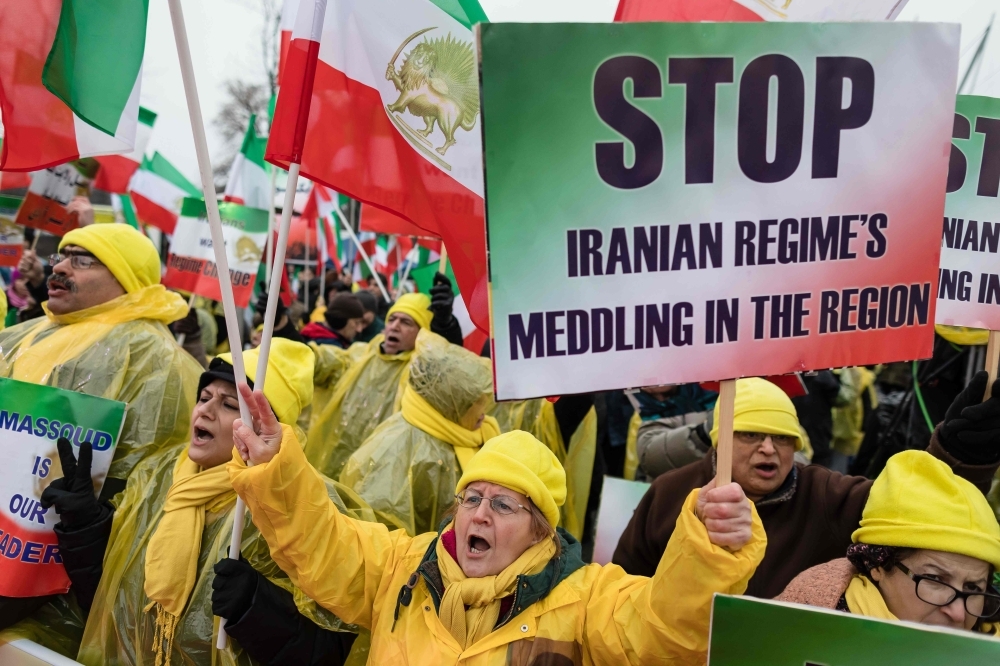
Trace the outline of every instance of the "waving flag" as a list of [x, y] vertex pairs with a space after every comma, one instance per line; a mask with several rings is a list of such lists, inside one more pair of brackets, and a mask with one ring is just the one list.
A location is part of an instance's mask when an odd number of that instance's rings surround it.
[[0, 44], [0, 98], [5, 138], [0, 159], [0, 168], [11, 171], [35, 171], [83, 157], [127, 153], [135, 148], [139, 111], [139, 97], [148, 3], [132, 0], [0, 0], [0, 25], [4, 34]]
[[385, 210], [372, 205], [361, 205], [360, 230], [379, 233], [394, 234], [406, 236], [418, 236], [425, 237], [429, 236], [428, 232], [415, 225], [407, 220]]
[[620, 0], [615, 17], [618, 22], [660, 21], [681, 22], [716, 21], [786, 21], [809, 22], [834, 21], [869, 21], [894, 19], [906, 4], [907, 0]]
[[270, 200], [270, 185], [268, 169], [264, 159], [264, 155], [267, 139], [256, 134], [256, 116], [252, 114], [240, 151], [235, 157], [230, 170], [224, 194], [225, 201], [229, 201], [257, 209], [271, 210], [274, 204]]
[[299, 0], [284, 0], [280, 17], [279, 26], [280, 37], [279, 48], [278, 75], [278, 85], [281, 86], [282, 75], [292, 37], [292, 33], [298, 8]]
[[428, 234], [443, 238], [473, 321], [485, 331], [488, 327], [483, 186], [478, 85], [472, 30], [473, 23], [487, 20], [476, 0], [300, 0], [282, 74], [281, 87], [267, 151], [267, 160], [285, 168], [291, 163], [300, 163], [302, 175], [368, 204], [374, 204], [411, 222]]
[[94, 188], [114, 193], [121, 194], [127, 191], [129, 181], [142, 164], [157, 114], [140, 106], [134, 148], [132, 152], [124, 155], [109, 155], [96, 158], [101, 166], [93, 183]]
[[169, 234], [173, 233], [181, 208], [182, 200], [186, 197], [202, 197], [201, 190], [189, 181], [165, 158], [158, 151], [150, 159], [145, 159], [141, 167], [134, 175], [128, 187], [137, 217], [144, 223], [152, 225]]

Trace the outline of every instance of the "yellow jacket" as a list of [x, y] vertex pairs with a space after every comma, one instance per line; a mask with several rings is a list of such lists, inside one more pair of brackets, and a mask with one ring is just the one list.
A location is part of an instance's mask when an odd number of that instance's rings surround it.
[[754, 510], [752, 542], [734, 554], [709, 543], [705, 528], [693, 513], [696, 491], [689, 497], [654, 578], [630, 576], [617, 566], [584, 565], [575, 540], [564, 538], [564, 554], [535, 576], [522, 577], [511, 609], [491, 634], [462, 651], [436, 614], [441, 591], [434, 550], [435, 532], [411, 538], [404, 531], [342, 517], [327, 496], [321, 476], [307, 463], [290, 428], [285, 428], [281, 450], [271, 462], [248, 468], [237, 457], [228, 465], [235, 490], [246, 500], [255, 522], [268, 543], [273, 559], [307, 595], [345, 621], [371, 630], [370, 664], [464, 664], [479, 666], [527, 666], [562, 654], [569, 664], [705, 664], [712, 593], [740, 594], [763, 557], [767, 538]]

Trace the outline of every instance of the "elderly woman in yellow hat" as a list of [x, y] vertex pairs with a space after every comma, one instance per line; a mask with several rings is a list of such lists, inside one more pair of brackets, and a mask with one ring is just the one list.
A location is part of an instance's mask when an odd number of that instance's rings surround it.
[[845, 558], [811, 568], [794, 579], [778, 600], [825, 607], [874, 618], [900, 620], [981, 632], [1000, 638], [1000, 595], [992, 584], [1000, 565], [1000, 526], [981, 491], [953, 473], [947, 465], [923, 451], [906, 451], [893, 456], [873, 485], [859, 526]]
[[710, 603], [713, 593], [740, 594], [762, 557], [767, 541], [756, 513], [737, 484], [692, 491], [679, 515], [675, 532], [653, 579], [628, 575], [617, 565], [583, 564], [578, 544], [570, 544], [557, 528], [560, 507], [566, 499], [566, 475], [554, 454], [530, 434], [518, 430], [491, 438], [467, 463], [457, 484], [453, 518], [441, 530], [410, 537], [405, 532], [344, 517], [327, 498], [321, 476], [306, 462], [292, 428], [276, 422], [265, 396], [242, 385], [241, 391], [251, 407], [255, 428], [238, 422], [233, 433], [238, 454], [229, 465], [234, 490], [245, 500], [278, 565], [312, 599], [344, 620], [371, 631], [370, 664], [507, 664], [521, 666], [542, 663], [703, 664], [706, 658]]
[[[78, 462], [67, 448], [61, 452], [65, 477], [53, 483], [43, 494], [43, 501], [54, 505], [62, 520], [55, 528], [77, 598], [89, 613], [77, 659], [84, 664], [186, 664], [210, 666], [224, 657], [214, 649], [213, 609], [210, 599], [214, 582], [213, 565], [227, 554], [236, 497], [224, 464], [232, 457], [232, 429], [239, 412], [231, 353], [218, 356], [198, 382], [198, 400], [192, 413], [188, 447], [156, 454], [136, 468], [124, 493], [116, 498], [117, 509], [96, 502], [89, 479], [89, 446], [83, 444]], [[310, 403], [313, 386], [313, 352], [303, 344], [277, 338], [272, 344], [264, 390], [270, 398], [281, 422], [293, 427], [302, 409]], [[268, 577], [252, 578], [259, 593], [282, 602], [297, 616], [292, 593], [296, 591], [268, 556], [268, 548], [250, 524], [244, 530], [242, 555]], [[241, 622], [249, 604], [244, 604], [239, 615], [231, 614], [233, 635], [238, 636], [231, 652], [225, 653], [225, 663], [252, 664], [251, 653], [260, 632], [241, 632], [248, 623]], [[339, 629], [340, 621], [312, 606], [299, 594], [301, 609], [327, 629]], [[243, 354], [250, 382], [255, 377], [258, 352], [254, 349]], [[333, 638], [343, 637], [345, 655], [354, 636], [340, 633]], [[323, 488], [340, 502], [332, 486]], [[274, 654], [282, 647], [279, 641], [272, 641]], [[229, 607], [239, 606], [238, 599], [232, 598]], [[254, 645], [240, 644], [241, 638]]]

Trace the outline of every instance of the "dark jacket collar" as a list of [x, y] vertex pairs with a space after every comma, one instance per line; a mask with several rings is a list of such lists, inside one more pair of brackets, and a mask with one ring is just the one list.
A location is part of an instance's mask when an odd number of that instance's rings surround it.
[[[557, 534], [561, 543], [562, 552], [560, 556], [552, 558], [543, 570], [536, 575], [518, 575], [518, 581], [509, 610], [499, 618], [495, 629], [500, 628], [524, 610], [543, 599], [560, 583], [586, 564], [582, 559], [582, 549], [580, 543], [571, 535], [561, 528], [557, 528]], [[420, 563], [405, 585], [400, 589], [394, 614], [394, 626], [399, 614], [401, 606], [408, 606], [412, 598], [412, 590], [422, 577], [426, 585], [437, 611], [445, 590], [438, 563], [436, 549], [437, 537], [429, 545]]]

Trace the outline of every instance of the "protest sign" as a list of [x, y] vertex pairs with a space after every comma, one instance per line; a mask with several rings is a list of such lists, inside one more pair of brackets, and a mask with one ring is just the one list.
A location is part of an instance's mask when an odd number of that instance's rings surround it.
[[492, 327], [498, 400], [630, 387], [721, 379], [928, 357], [931, 353], [941, 226], [957, 73], [958, 27], [940, 24], [723, 24], [642, 23], [636, 24], [483, 24], [479, 26]]
[[24, 237], [24, 228], [15, 223], [18, 209], [22, 199], [0, 195], [0, 266], [17, 266], [23, 253]]
[[124, 420], [125, 404], [80, 393], [8, 379], [0, 378], [0, 449], [4, 463], [0, 470], [0, 553], [5, 559], [0, 569], [0, 595], [14, 597], [41, 596], [66, 592], [71, 584], [63, 568], [56, 537], [52, 529], [60, 519], [53, 509], [42, 509], [39, 502], [42, 492], [54, 480], [63, 476], [56, 447], [58, 438], [65, 437], [71, 441], [77, 456], [80, 443], [89, 442], [93, 445], [92, 476], [97, 493], [101, 488], [112, 460]]
[[1000, 658], [1000, 640], [970, 631], [960, 631], [926, 625], [872, 619], [842, 612], [744, 597], [716, 595], [713, 604], [708, 666], [820, 666], [824, 665], [881, 666], [888, 664], [919, 664], [923, 666], [951, 666], [957, 662], [964, 664], [996, 664]]
[[650, 486], [649, 483], [634, 481], [608, 476], [604, 476], [596, 527], [595, 543], [592, 562], [604, 565], [610, 563], [621, 536], [631, 519], [636, 508]]
[[[206, 215], [206, 207], [203, 199], [185, 198], [172, 237], [163, 284], [169, 288], [184, 290], [214, 300], [220, 300], [221, 296], [210, 228]], [[231, 203], [219, 203], [231, 280], [237, 307], [246, 307], [254, 287], [254, 279], [258, 272], [268, 231], [268, 212]]]
[[1000, 208], [997, 197], [1000, 192], [1000, 99], [977, 96], [959, 95], [956, 103], [942, 241], [936, 323], [1000, 330], [1000, 263], [997, 258], [1000, 247]]
[[67, 206], [75, 196], [86, 196], [90, 178], [83, 171], [97, 171], [89, 164], [78, 161], [57, 165], [31, 174], [31, 184], [16, 218], [16, 223], [23, 226], [36, 228], [57, 236], [62, 236], [79, 225], [78, 214], [67, 210]]

